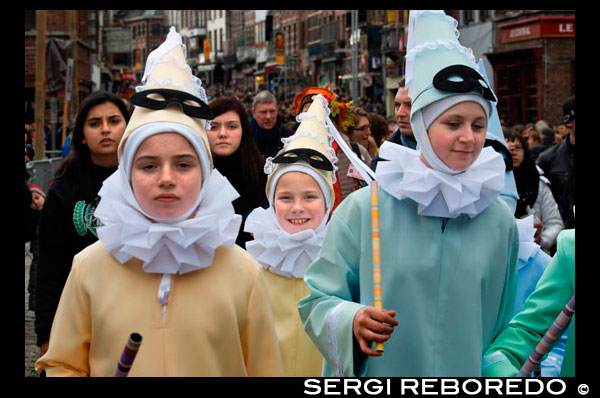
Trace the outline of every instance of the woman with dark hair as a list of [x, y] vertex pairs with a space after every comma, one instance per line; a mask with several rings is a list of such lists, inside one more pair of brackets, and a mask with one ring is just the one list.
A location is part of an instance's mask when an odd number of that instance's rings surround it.
[[247, 114], [242, 103], [234, 97], [221, 97], [210, 102], [209, 106], [214, 116], [208, 134], [208, 138], [215, 168], [228, 179], [241, 196], [232, 203], [237, 214], [241, 215], [243, 220], [235, 243], [244, 248], [247, 241], [252, 239], [251, 235], [243, 230], [246, 218], [251, 211], [258, 207], [266, 208], [268, 204], [265, 192], [266, 180], [266, 175], [264, 171], [264, 161], [254, 141], [250, 124]]
[[557, 236], [564, 227], [557, 204], [553, 197], [549, 185], [549, 180], [543, 176], [543, 172], [534, 162], [525, 137], [511, 130], [506, 130], [504, 135], [511, 154], [516, 185], [519, 196], [515, 213], [515, 217], [520, 219], [530, 215], [534, 215], [536, 226], [540, 232], [536, 234], [536, 242], [545, 250], [551, 254], [554, 254]]
[[93, 213], [98, 201], [98, 193], [104, 180], [116, 171], [118, 163], [117, 149], [130, 117], [127, 107], [121, 99], [115, 95], [104, 91], [96, 91], [89, 96], [81, 103], [75, 122], [70, 152], [58, 167], [53, 181], [49, 188], [39, 222], [38, 236], [39, 242], [39, 261], [38, 268], [35, 313], [35, 331], [37, 335], [37, 344], [40, 348], [40, 357], [47, 351], [51, 327], [61, 294], [72, 264], [73, 258], [77, 253], [97, 240], [96, 228], [97, 223]]

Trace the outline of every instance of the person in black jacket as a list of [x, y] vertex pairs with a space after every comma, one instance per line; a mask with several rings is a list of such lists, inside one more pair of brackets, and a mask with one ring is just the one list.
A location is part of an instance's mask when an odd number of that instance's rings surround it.
[[41, 357], [47, 350], [51, 327], [61, 294], [72, 264], [74, 255], [97, 240], [95, 229], [97, 225], [93, 212], [98, 200], [97, 194], [106, 178], [116, 171], [118, 163], [117, 149], [130, 116], [127, 107], [119, 97], [105, 91], [97, 91], [88, 96], [81, 104], [75, 122], [70, 153], [57, 168], [54, 179], [49, 188], [39, 222], [38, 237], [38, 252], [39, 258], [37, 274], [35, 301], [35, 330]]
[[252, 239], [251, 235], [244, 231], [245, 220], [251, 211], [258, 207], [269, 207], [265, 191], [267, 176], [264, 171], [264, 161], [253, 139], [252, 132], [247, 114], [242, 103], [234, 97], [220, 97], [210, 102], [209, 106], [214, 116], [207, 134], [215, 168], [228, 179], [241, 196], [233, 202], [235, 212], [243, 217], [236, 243], [244, 249], [246, 242]]
[[550, 180], [550, 187], [557, 204], [566, 229], [570, 229], [575, 228], [575, 217], [574, 213], [575, 199], [575, 97], [573, 96], [567, 99], [563, 105], [563, 109], [564, 123], [570, 130], [569, 134], [565, 137], [561, 143], [547, 150], [540, 154], [537, 160], [538, 166], [544, 171], [544, 175]]
[[283, 125], [278, 111], [276, 99], [274, 95], [268, 91], [261, 91], [255, 97], [253, 102], [251, 123], [254, 139], [259, 151], [265, 158], [274, 157], [283, 147], [282, 138], [291, 136], [294, 132]]

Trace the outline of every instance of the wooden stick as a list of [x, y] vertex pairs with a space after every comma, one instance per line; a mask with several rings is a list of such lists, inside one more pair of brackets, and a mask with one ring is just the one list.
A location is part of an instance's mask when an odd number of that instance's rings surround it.
[[[371, 225], [373, 269], [374, 301], [374, 307], [380, 310], [383, 310], [382, 301], [382, 289], [381, 266], [381, 254], [380, 231], [379, 199], [378, 196], [378, 186], [377, 181], [372, 181], [370, 186], [371, 188]], [[384, 352], [384, 347], [383, 343], [376, 343], [375, 349], [379, 352]]]

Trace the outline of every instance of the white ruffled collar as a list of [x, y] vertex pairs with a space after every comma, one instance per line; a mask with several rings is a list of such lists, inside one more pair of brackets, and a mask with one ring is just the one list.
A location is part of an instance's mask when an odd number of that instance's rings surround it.
[[516, 219], [519, 236], [519, 269], [526, 265], [532, 257], [534, 257], [540, 248], [540, 247], [534, 240], [536, 229], [534, 226], [534, 216], [530, 215], [522, 219]]
[[323, 243], [327, 229], [327, 222], [326, 218], [315, 230], [311, 229], [292, 234], [285, 231], [277, 222], [273, 209], [269, 207], [268, 209], [256, 208], [248, 216], [245, 223], [245, 231], [253, 234], [255, 239], [246, 243], [246, 250], [266, 269], [276, 274], [289, 278], [302, 278], [311, 262], [315, 259]]
[[158, 293], [158, 299], [163, 306], [163, 321], [166, 316], [166, 310], [172, 274], [182, 274], [211, 266], [213, 262], [215, 250], [220, 246], [233, 246], [237, 237], [242, 220], [240, 215], [235, 214], [232, 201], [240, 196], [227, 179], [214, 168], [202, 188], [198, 210], [192, 218], [175, 222], [153, 222], [144, 215], [135, 201], [131, 201], [132, 194], [130, 185], [123, 186], [123, 170], [120, 168], [103, 182], [99, 195], [101, 199], [93, 215], [103, 224], [97, 230], [98, 236], [112, 255], [122, 264], [135, 257], [143, 261], [143, 271], [149, 273], [163, 273]]
[[386, 141], [381, 147], [379, 154], [380, 158], [388, 160], [379, 162], [376, 171], [377, 179], [381, 188], [399, 200], [409, 198], [418, 203], [418, 211], [419, 215], [451, 218], [455, 218], [462, 214], [467, 214], [472, 218], [487, 208], [492, 201], [497, 197], [504, 186], [505, 180], [505, 168], [503, 158], [490, 147], [484, 147], [476, 161], [464, 172], [452, 175], [427, 167], [420, 158], [420, 151], [407, 148]]

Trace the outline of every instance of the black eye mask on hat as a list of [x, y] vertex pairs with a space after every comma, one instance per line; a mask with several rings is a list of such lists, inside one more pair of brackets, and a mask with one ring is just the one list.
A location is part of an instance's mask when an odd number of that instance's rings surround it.
[[275, 157], [272, 161], [274, 163], [281, 163], [288, 164], [297, 162], [301, 160], [304, 160], [317, 169], [328, 171], [333, 171], [333, 165], [322, 153], [308, 148], [300, 148], [296, 149], [292, 149]]
[[[470, 67], [463, 65], [453, 65], [443, 69], [436, 74], [433, 80], [433, 86], [440, 91], [458, 93], [466, 93], [474, 91], [482, 95], [485, 99], [496, 102], [497, 100], [494, 94], [480, 74]], [[458, 77], [463, 80], [460, 81], [450, 80], [454, 77]]]
[[[180, 105], [184, 113], [190, 117], [199, 118], [210, 120], [214, 118], [213, 114], [207, 104], [198, 98], [188, 93], [182, 91], [160, 88], [162, 89], [152, 89], [141, 91], [131, 96], [130, 100], [132, 104], [146, 108], [157, 110], [163, 109], [172, 103], [176, 103]], [[164, 98], [164, 100], [157, 100], [149, 97], [150, 94], [158, 94]], [[199, 106], [184, 103], [184, 101], [193, 101], [199, 104]]]

